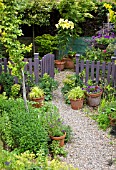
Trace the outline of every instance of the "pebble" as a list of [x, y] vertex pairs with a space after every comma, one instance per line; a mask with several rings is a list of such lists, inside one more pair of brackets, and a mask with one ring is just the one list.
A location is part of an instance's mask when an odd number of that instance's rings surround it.
[[84, 110], [75, 110], [71, 109], [70, 105], [65, 104], [65, 102], [63, 96], [61, 92], [61, 88], [63, 85], [62, 80], [69, 74], [74, 74], [74, 72], [69, 70], [64, 71], [60, 72], [59, 73], [55, 75], [55, 79], [59, 82], [59, 88], [57, 89], [53, 92], [53, 98], [52, 103], [56, 105], [59, 109], [60, 114], [66, 124], [70, 125], [72, 129], [72, 137], [71, 141], [65, 144], [65, 148], [68, 152], [68, 154], [66, 158], [62, 157], [61, 161], [67, 162], [68, 164], [72, 164], [72, 165], [80, 170], [116, 170], [116, 138], [113, 137], [108, 135], [108, 131], [104, 131], [99, 129], [96, 122], [87, 116], [88, 115], [82, 111]]

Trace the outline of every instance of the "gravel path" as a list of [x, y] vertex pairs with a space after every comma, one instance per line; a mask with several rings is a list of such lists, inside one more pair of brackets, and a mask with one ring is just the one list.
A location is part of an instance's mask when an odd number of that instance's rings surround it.
[[97, 123], [93, 120], [88, 117], [86, 113], [85, 113], [81, 110], [75, 110], [71, 109], [70, 105], [66, 105], [63, 98], [61, 91], [62, 84], [62, 80], [65, 78], [66, 74], [70, 74], [72, 72], [70, 71], [65, 71], [58, 73], [55, 77], [55, 79], [59, 81], [59, 87], [58, 89], [54, 91], [53, 98], [53, 104], [55, 104], [59, 109], [59, 111], [61, 115], [64, 120], [64, 122], [71, 126], [73, 133], [72, 137], [71, 142], [66, 144], [65, 147], [68, 152], [68, 154], [66, 158], [62, 158], [62, 161], [64, 161], [74, 166], [79, 168], [79, 170], [116, 170], [116, 165], [113, 160], [115, 159], [116, 161], [116, 140], [115, 138], [108, 135], [108, 133], [98, 129]]

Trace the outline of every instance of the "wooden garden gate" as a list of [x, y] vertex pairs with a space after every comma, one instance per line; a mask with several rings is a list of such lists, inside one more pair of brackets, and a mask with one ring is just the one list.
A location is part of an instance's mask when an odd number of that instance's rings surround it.
[[[39, 58], [39, 54], [37, 53], [34, 54], [34, 59], [30, 58], [25, 58], [24, 61], [28, 63], [25, 66], [25, 71], [29, 71], [27, 72], [31, 75], [33, 74], [35, 77], [35, 83], [38, 83], [39, 81], [39, 77], [42, 77], [44, 73], [45, 73], [49, 74], [53, 79], [54, 77], [54, 55], [52, 54], [48, 54], [44, 55], [42, 59], [40, 61]], [[8, 70], [8, 60], [5, 58], [0, 58], [0, 75], [3, 72], [7, 72]], [[16, 77], [15, 80], [16, 84], [18, 80], [17, 79]]]

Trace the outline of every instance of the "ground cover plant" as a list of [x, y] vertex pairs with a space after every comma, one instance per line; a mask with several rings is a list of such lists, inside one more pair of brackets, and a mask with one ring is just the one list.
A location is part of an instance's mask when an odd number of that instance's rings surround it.
[[[69, 126], [63, 123], [63, 121], [60, 116], [57, 107], [52, 104], [48, 103], [45, 103], [44, 106], [38, 109], [33, 108], [31, 103], [28, 103], [29, 110], [29, 114], [25, 109], [25, 107], [22, 99], [21, 98], [15, 99], [15, 100], [11, 98], [7, 99], [6, 96], [1, 95], [0, 98], [0, 110], [1, 114], [0, 119], [1, 124], [0, 125], [0, 139], [2, 140], [4, 149], [6, 149], [10, 151], [16, 151], [17, 153], [21, 153], [26, 151], [27, 149], [28, 151], [36, 153], [41, 149], [43, 150], [45, 154], [48, 154], [50, 150], [50, 146], [52, 146], [52, 141], [50, 138], [51, 134], [53, 136], [58, 136], [63, 135], [65, 131], [67, 133], [66, 137], [65, 142], [69, 142], [71, 134], [71, 130]], [[59, 151], [57, 154], [62, 154], [66, 152], [64, 151], [63, 153], [64, 148], [60, 149], [57, 147]], [[52, 150], [52, 155], [54, 155], [54, 153]]]

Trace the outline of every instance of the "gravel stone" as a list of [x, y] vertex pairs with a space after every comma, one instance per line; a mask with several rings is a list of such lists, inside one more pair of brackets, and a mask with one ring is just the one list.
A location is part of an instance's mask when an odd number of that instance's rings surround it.
[[108, 134], [108, 130], [106, 131], [105, 131], [98, 129], [97, 123], [93, 120], [91, 118], [87, 117], [87, 114], [81, 110], [73, 110], [70, 105], [65, 104], [63, 96], [61, 92], [61, 88], [63, 85], [62, 81], [66, 76], [68, 74], [74, 74], [74, 72], [70, 70], [65, 70], [55, 75], [55, 79], [59, 82], [59, 86], [58, 89], [53, 92], [53, 98], [52, 103], [56, 105], [58, 108], [61, 116], [64, 120], [65, 123], [71, 126], [73, 132], [72, 133], [72, 137], [71, 141], [65, 144], [65, 148], [68, 152], [68, 154], [66, 158], [61, 157], [61, 160], [73, 165], [75, 167], [79, 168], [79, 170], [116, 170], [116, 163], [114, 163], [114, 159], [116, 162], [116, 138], [111, 136]]

